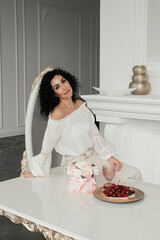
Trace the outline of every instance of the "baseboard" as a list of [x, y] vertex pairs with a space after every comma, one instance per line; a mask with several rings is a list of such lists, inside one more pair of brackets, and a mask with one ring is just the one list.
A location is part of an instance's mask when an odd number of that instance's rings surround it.
[[25, 133], [25, 128], [23, 127], [24, 128], [13, 130], [7, 130], [1, 129], [0, 132], [0, 138], [14, 136], [20, 135], [24, 135]]

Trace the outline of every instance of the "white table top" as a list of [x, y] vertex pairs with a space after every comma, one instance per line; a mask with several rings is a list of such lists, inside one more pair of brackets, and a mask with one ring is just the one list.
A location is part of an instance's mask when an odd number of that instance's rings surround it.
[[[134, 186], [144, 191], [145, 195], [144, 199], [137, 202], [125, 204], [120, 204], [110, 203], [98, 200], [92, 195], [88, 195], [84, 193], [74, 194], [68, 190], [68, 177], [62, 167], [51, 169], [51, 174], [46, 177], [41, 177], [33, 179], [27, 179], [17, 178], [0, 183], [0, 208], [4, 210], [17, 215], [74, 238], [84, 240], [103, 240], [108, 239], [117, 240], [142, 240], [159, 239], [160, 213], [160, 206], [159, 202], [160, 198], [160, 186], [146, 183], [134, 183]], [[103, 185], [103, 180], [99, 178], [98, 181], [98, 186]]]

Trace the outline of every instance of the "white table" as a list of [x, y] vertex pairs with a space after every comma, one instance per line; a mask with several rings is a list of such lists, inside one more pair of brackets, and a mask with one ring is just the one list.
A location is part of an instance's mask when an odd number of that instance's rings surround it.
[[[68, 178], [62, 166], [51, 170], [51, 174], [46, 177], [41, 177], [34, 179], [27, 179], [17, 178], [0, 183], [0, 210], [1, 214], [7, 215], [7, 212], [14, 214], [22, 219], [29, 220], [29, 222], [36, 223], [36, 226], [43, 227], [56, 231], [76, 239], [85, 240], [103, 240], [108, 239], [117, 240], [144, 240], [159, 239], [160, 237], [159, 231], [160, 225], [160, 186], [152, 184], [144, 183], [134, 182], [134, 186], [144, 191], [145, 195], [144, 199], [137, 202], [125, 204], [119, 204], [104, 202], [97, 199], [92, 195], [88, 195], [84, 193], [74, 194], [68, 190]], [[98, 186], [102, 185], [103, 180], [99, 178], [98, 181]], [[29, 227], [34, 229], [34, 224]]]

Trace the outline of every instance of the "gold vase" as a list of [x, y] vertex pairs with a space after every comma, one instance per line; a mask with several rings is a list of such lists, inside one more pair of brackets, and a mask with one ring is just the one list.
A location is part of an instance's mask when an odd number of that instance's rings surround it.
[[151, 86], [149, 82], [148, 81], [148, 75], [146, 73], [146, 67], [144, 65], [138, 66], [139, 65], [135, 66], [134, 66], [132, 70], [133, 70], [132, 82], [129, 84], [129, 88], [133, 88], [137, 87], [137, 89], [136, 90], [132, 92], [132, 94], [137, 95], [144, 95], [148, 93], [149, 93], [149, 92], [151, 88]]

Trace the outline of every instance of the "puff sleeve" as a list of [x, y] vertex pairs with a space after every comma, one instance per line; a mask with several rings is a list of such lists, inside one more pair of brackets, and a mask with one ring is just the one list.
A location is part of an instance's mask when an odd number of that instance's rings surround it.
[[93, 143], [93, 145], [94, 149], [99, 156], [105, 160], [109, 159], [109, 158], [114, 155], [108, 151], [107, 148], [107, 147], [104, 140], [100, 134], [100, 133], [95, 123], [95, 120], [93, 115], [90, 110], [89, 116], [91, 128], [91, 136]]
[[60, 137], [61, 131], [61, 127], [58, 121], [55, 121], [49, 118], [46, 130], [44, 135], [41, 152], [37, 155], [32, 158], [32, 164], [33, 168], [32, 173], [34, 176], [44, 176], [49, 174], [51, 162], [51, 155], [52, 151]]

